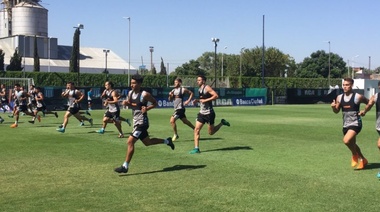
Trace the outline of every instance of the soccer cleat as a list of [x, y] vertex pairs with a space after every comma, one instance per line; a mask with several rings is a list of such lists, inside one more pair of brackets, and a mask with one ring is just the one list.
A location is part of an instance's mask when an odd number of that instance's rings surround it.
[[124, 138], [124, 134], [120, 134], [119, 133], [118, 138]]
[[190, 154], [197, 154], [201, 153], [199, 149], [200, 148], [195, 148], [188, 153]]
[[114, 171], [118, 173], [127, 173], [128, 172], [128, 168], [123, 167], [125, 166], [121, 166], [114, 169]]
[[41, 118], [39, 114], [37, 117], [37, 119], [40, 123], [41, 122]]
[[9, 118], [13, 118], [15, 116], [11, 115], [8, 115]]
[[96, 131], [96, 132], [100, 134], [104, 134], [105, 130], [104, 132], [104, 129], [100, 129]]
[[9, 126], [12, 128], [14, 128], [18, 127], [18, 124], [15, 123]]
[[170, 138], [165, 139], [169, 142], [168, 143], [167, 145], [171, 147], [172, 150], [176, 149], [175, 148], [175, 146], [173, 142], [172, 143], [172, 138], [168, 137]]
[[57, 119], [58, 117], [58, 113], [56, 111], [54, 114]]
[[356, 167], [358, 164], [358, 157], [360, 156], [356, 155], [354, 155], [352, 156], [351, 165], [352, 167]]
[[126, 119], [126, 123], [130, 126], [131, 126], [131, 123], [129, 119]]
[[59, 129], [55, 129], [59, 132], [64, 133], [65, 131], [65, 129], [63, 128], [57, 128]]
[[358, 170], [364, 169], [367, 164], [368, 164], [368, 160], [364, 158], [362, 159], [361, 159], [358, 166], [357, 167]]
[[223, 125], [230, 126], [230, 123], [224, 119], [221, 119], [221, 122]]
[[380, 170], [377, 174], [377, 178], [379, 178], [380, 180]]
[[86, 115], [92, 116], [91, 115], [87, 109], [85, 112]]
[[93, 119], [91, 118], [88, 120], [92, 128], [93, 124]]
[[78, 126], [84, 126], [85, 125], [84, 122], [80, 122], [80, 125]]
[[31, 121], [27, 121], [30, 123], [33, 124], [36, 122], [34, 120], [29, 120]]
[[0, 123], [1, 125], [4, 121], [5, 120], [0, 117]]
[[179, 136], [176, 134], [174, 134], [172, 138], [172, 140], [173, 142], [177, 140], [178, 138], [179, 140]]

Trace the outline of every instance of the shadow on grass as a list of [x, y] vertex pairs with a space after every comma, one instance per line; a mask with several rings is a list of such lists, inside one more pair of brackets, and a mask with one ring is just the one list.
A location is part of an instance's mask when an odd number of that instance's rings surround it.
[[201, 138], [198, 140], [202, 141], [213, 140], [220, 140], [223, 138], [214, 137], [212, 138]]
[[202, 153], [206, 152], [221, 151], [226, 151], [241, 150], [254, 150], [249, 146], [236, 146], [234, 147], [230, 147], [215, 149], [202, 151]]
[[192, 170], [197, 169], [204, 168], [207, 166], [205, 165], [175, 165], [171, 167], [162, 168], [164, 169], [161, 170], [146, 172], [131, 174], [125, 174], [119, 175], [120, 177], [136, 175], [153, 174], [153, 173], [166, 172], [176, 171], [187, 170]]
[[[368, 163], [363, 170], [377, 169], [380, 168], [380, 163]], [[359, 169], [355, 169], [357, 171], [361, 171]]]

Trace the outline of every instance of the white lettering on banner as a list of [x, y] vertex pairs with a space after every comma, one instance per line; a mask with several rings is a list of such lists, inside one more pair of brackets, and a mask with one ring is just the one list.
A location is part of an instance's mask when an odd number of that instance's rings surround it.
[[[249, 106], [264, 105], [265, 103], [265, 97], [253, 97], [251, 98], [247, 97], [249, 98], [221, 98], [213, 101], [213, 105], [216, 106], [234, 106], [232, 105], [239, 106]], [[164, 108], [165, 107], [173, 107], [173, 102], [163, 99], [157, 99], [158, 105], [158, 107]], [[191, 104], [193, 103], [191, 101], [188, 105], [184, 107], [194, 107], [195, 105]]]
[[305, 90], [305, 95], [315, 95], [315, 91], [313, 90]]
[[263, 98], [254, 98], [250, 99], [236, 99], [236, 105], [263, 105], [264, 103]]
[[233, 104], [231, 99], [217, 99], [215, 104], [217, 105], [228, 106], [232, 106]]
[[158, 101], [158, 106], [161, 107], [173, 107], [174, 106], [173, 102], [172, 102], [165, 100], [158, 100], [157, 103]]

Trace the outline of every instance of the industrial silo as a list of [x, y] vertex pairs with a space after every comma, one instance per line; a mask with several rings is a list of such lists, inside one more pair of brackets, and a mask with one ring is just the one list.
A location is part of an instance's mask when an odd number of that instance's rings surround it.
[[22, 2], [16, 5], [12, 9], [12, 35], [32, 35], [43, 36], [48, 37], [48, 10], [43, 7], [37, 3], [32, 1], [27, 2]]

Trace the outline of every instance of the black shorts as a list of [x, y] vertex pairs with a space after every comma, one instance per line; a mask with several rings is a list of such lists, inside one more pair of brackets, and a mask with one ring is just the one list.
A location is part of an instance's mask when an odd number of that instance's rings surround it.
[[43, 107], [36, 107], [36, 110], [39, 111], [43, 112], [46, 111], [46, 106], [41, 106]]
[[173, 116], [175, 120], [180, 119], [186, 118], [185, 111], [185, 109], [179, 109], [175, 110], [172, 116], [172, 118]]
[[347, 135], [345, 134], [349, 131], [347, 130], [352, 130], [356, 132], [356, 134], [359, 134], [361, 132], [362, 128], [362, 126], [349, 126], [351, 127], [343, 128], [342, 132], [343, 130], [343, 135]]
[[92, 104], [92, 100], [88, 100], [88, 104]]
[[77, 114], [78, 112], [79, 114], [80, 108], [78, 104], [74, 104], [74, 106], [72, 107], [68, 107], [67, 111], [68, 111], [73, 115]]
[[196, 121], [197, 120], [199, 122], [203, 123], [201, 124], [210, 123], [208, 124], [212, 125], [215, 123], [215, 119], [216, 115], [215, 112], [211, 111], [213, 112], [209, 112], [211, 113], [206, 115], [198, 113]]
[[149, 136], [149, 134], [147, 130], [148, 130], [149, 126], [150, 125], [138, 125], [137, 127], [136, 125], [131, 133], [131, 136], [135, 137], [134, 138], [142, 140]]
[[104, 114], [104, 118], [105, 117], [112, 119], [116, 121], [119, 121], [120, 117], [120, 110], [119, 110], [115, 112], [106, 111]]
[[28, 108], [27, 105], [19, 105], [18, 107], [18, 111], [24, 112], [28, 112]]

